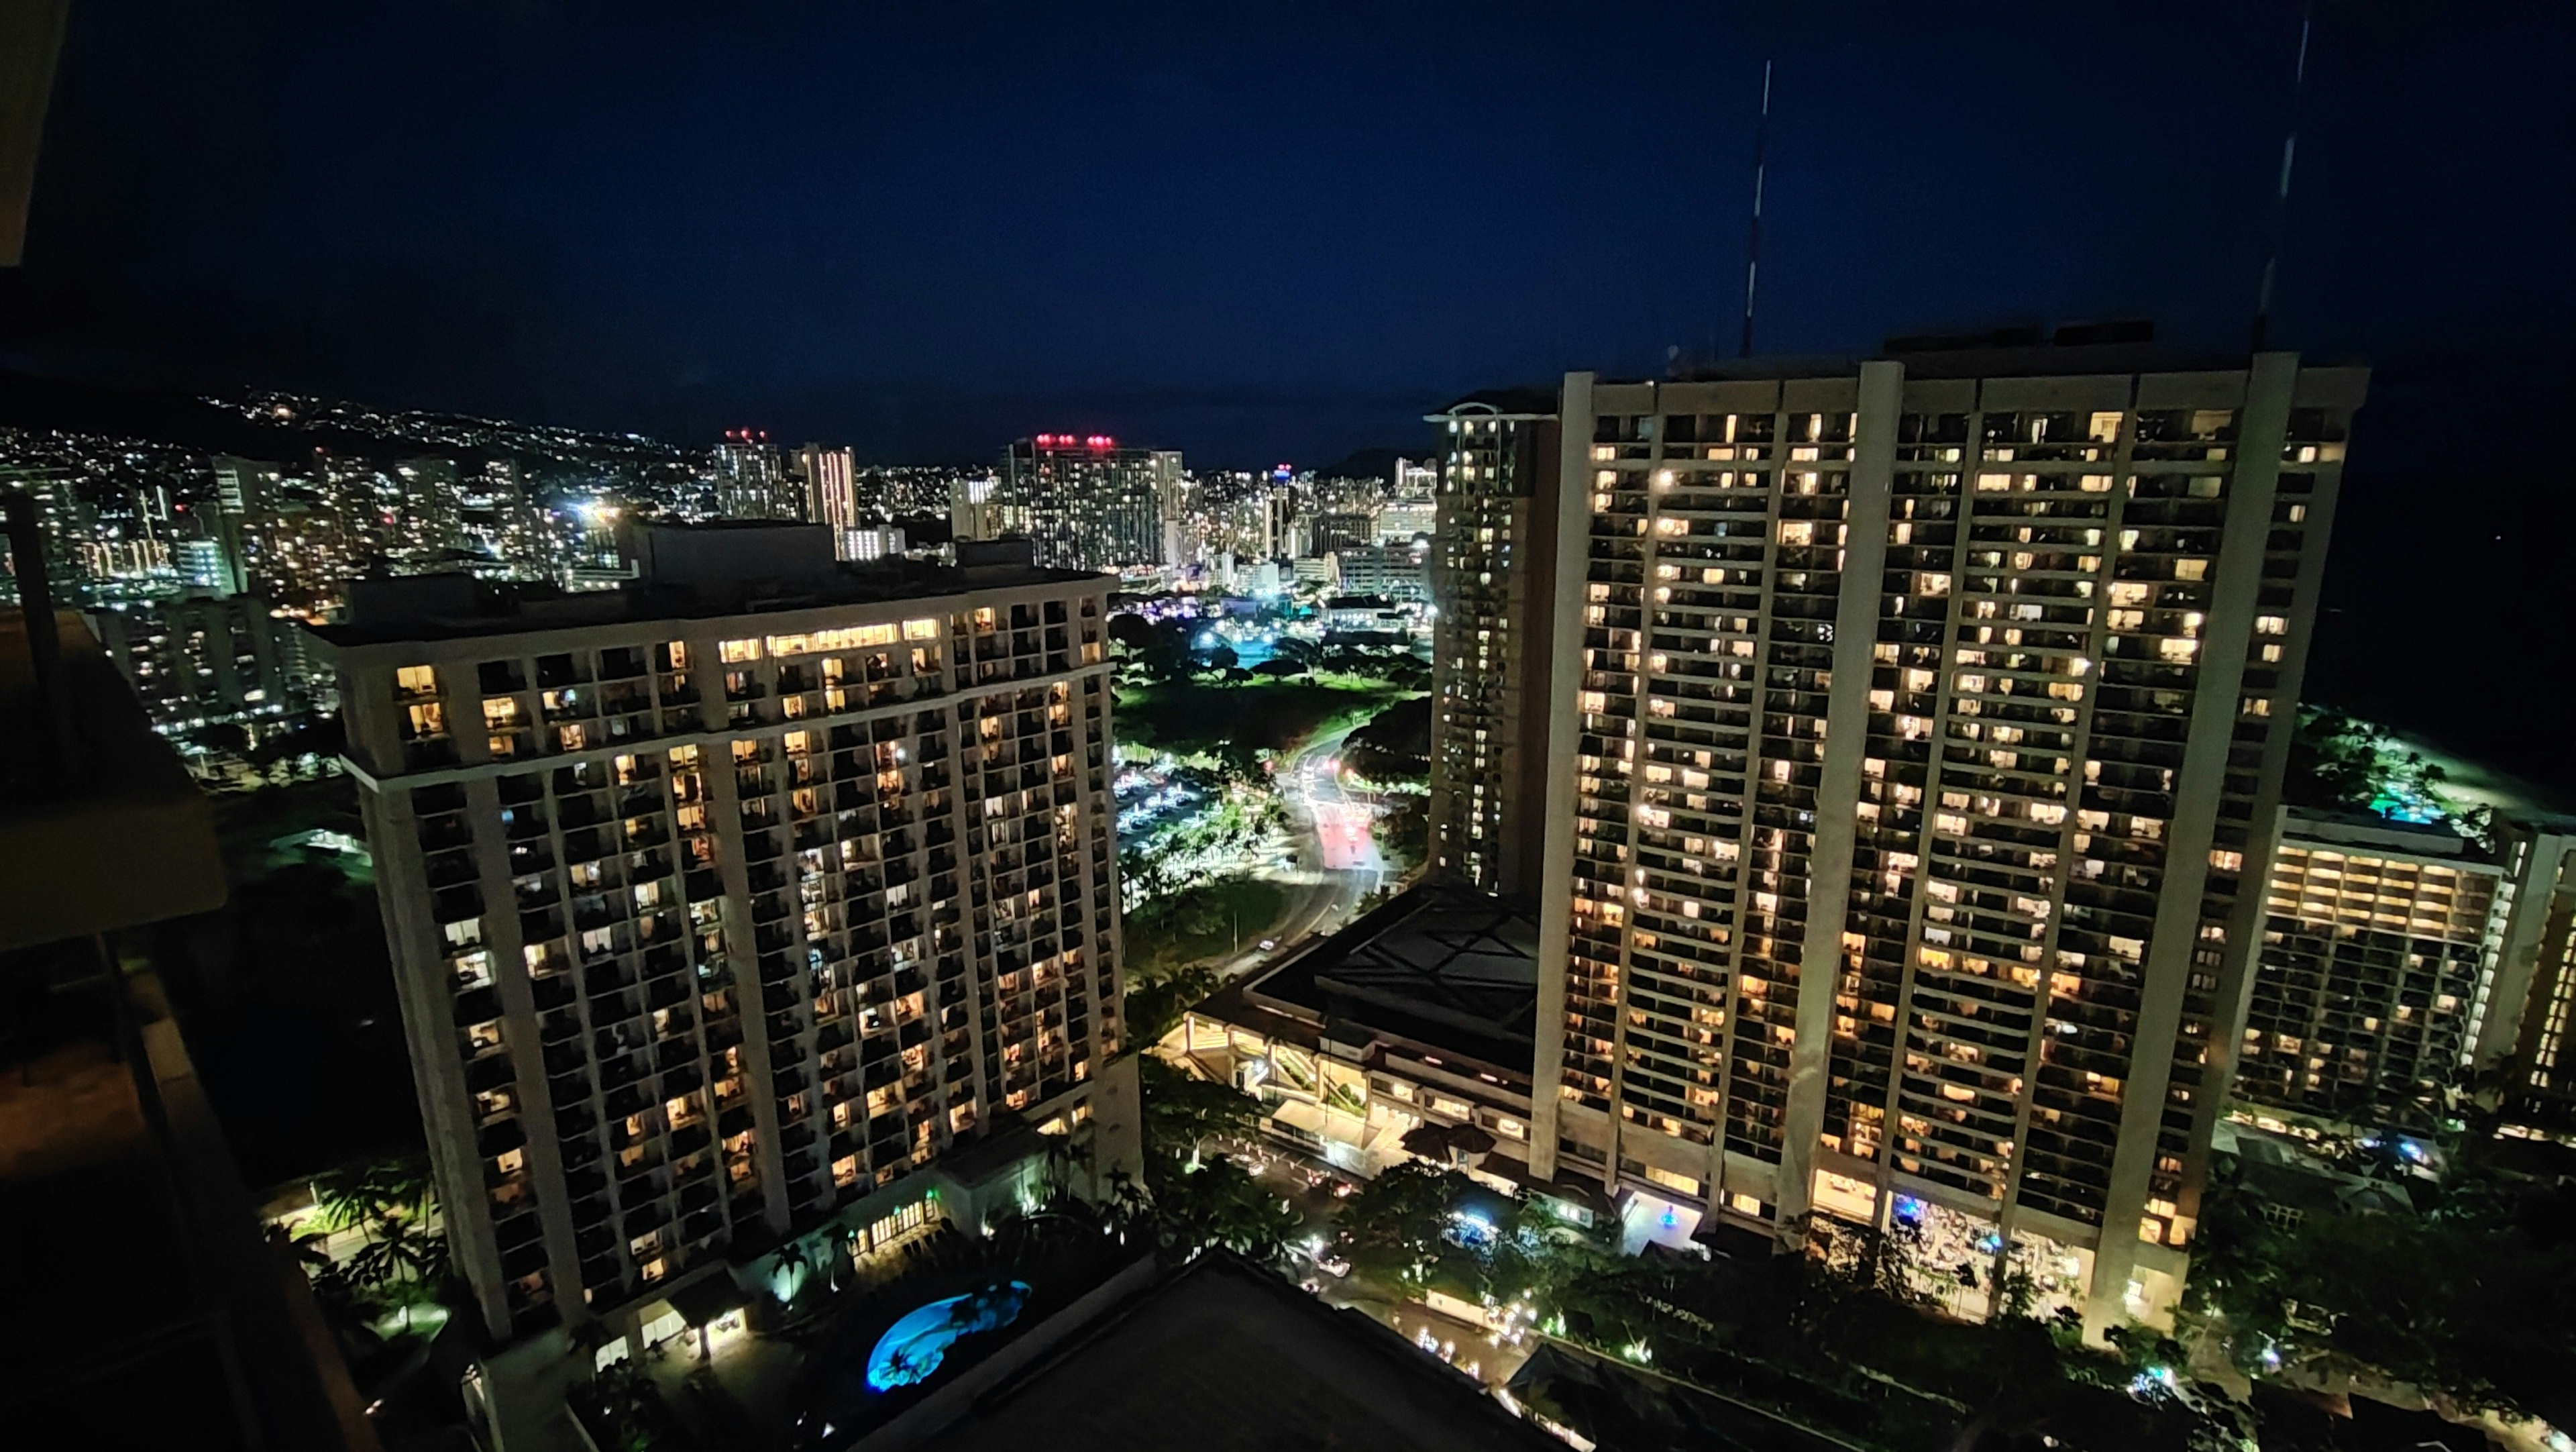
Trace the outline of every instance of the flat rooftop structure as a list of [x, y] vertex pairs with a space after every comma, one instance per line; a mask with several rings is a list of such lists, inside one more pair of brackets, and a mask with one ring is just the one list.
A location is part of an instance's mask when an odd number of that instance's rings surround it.
[[[1910, 380], [1953, 380], [2244, 373], [2253, 362], [2248, 354], [2180, 349], [2119, 328], [2097, 330], [2078, 327], [2057, 330], [2054, 343], [2035, 329], [2001, 329], [1981, 334], [1931, 335], [1892, 339], [1876, 353], [1762, 355], [1749, 358], [1689, 358], [1666, 377], [1601, 377], [1595, 386], [1857, 378], [1865, 361], [1901, 362]], [[1459, 414], [1535, 418], [1556, 416], [1560, 402], [1553, 388], [1509, 388], [1471, 392], [1427, 419], [1437, 423]], [[2351, 375], [2338, 381], [2357, 403], [2366, 368], [2320, 362], [2305, 365], [2303, 372]]]
[[1340, 1021], [1509, 1069], [1525, 1081], [1534, 1050], [1539, 929], [1535, 912], [1529, 905], [1480, 893], [1462, 884], [1436, 879], [1399, 895], [1247, 987], [1244, 996], [1253, 1007], [1284, 1005], [1314, 1015], [1328, 1027]]
[[971, 1411], [919, 1444], [955, 1452], [1116, 1449], [1120, 1452], [1244, 1452], [1335, 1447], [1391, 1452], [1492, 1452], [1496, 1449], [1562, 1450], [1562, 1443], [1505, 1410], [1469, 1377], [1429, 1356], [1363, 1311], [1333, 1308], [1265, 1271], [1223, 1252], [1209, 1252], [1020, 1374], [976, 1399]]
[[61, 699], [69, 716], [70, 760], [59, 760], [33, 665], [26, 619], [15, 609], [0, 613], [0, 867], [0, 952], [219, 909], [227, 896], [209, 805], [168, 742], [157, 734], [131, 688], [76, 613], [57, 611]]
[[921, 599], [1099, 578], [1089, 572], [1038, 567], [1010, 541], [989, 542], [960, 565], [941, 565], [895, 557], [844, 563], [832, 559], [827, 528], [745, 521], [723, 521], [693, 526], [649, 525], [635, 533], [632, 549], [642, 571], [637, 581], [612, 591], [566, 592], [545, 588], [495, 586], [460, 574], [352, 580], [346, 621], [312, 628], [323, 641], [341, 648], [763, 614]]
[[2316, 843], [2347, 846], [2366, 851], [2391, 851], [2429, 857], [2457, 857], [2475, 862], [2489, 854], [2449, 825], [2413, 823], [2384, 817], [2372, 812], [2290, 806], [2282, 822], [2285, 837]]

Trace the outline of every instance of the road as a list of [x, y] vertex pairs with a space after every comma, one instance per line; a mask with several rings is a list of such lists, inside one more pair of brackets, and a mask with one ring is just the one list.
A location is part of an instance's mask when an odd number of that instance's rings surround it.
[[1269, 876], [1290, 890], [1288, 909], [1267, 934], [1276, 947], [1266, 951], [1253, 944], [1220, 965], [1227, 978], [1245, 975], [1274, 960], [1290, 946], [1337, 930], [1355, 916], [1363, 898], [1383, 884], [1388, 868], [1373, 835], [1374, 809], [1370, 794], [1350, 790], [1338, 780], [1338, 759], [1353, 726], [1346, 726], [1316, 737], [1278, 764], [1274, 778], [1285, 801], [1296, 840], [1297, 868]]

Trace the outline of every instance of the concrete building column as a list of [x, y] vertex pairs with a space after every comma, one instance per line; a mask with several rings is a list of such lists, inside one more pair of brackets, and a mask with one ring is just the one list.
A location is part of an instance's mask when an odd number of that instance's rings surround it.
[[[2141, 1001], [2132, 1036], [2133, 1050], [2085, 1314], [2088, 1340], [2126, 1318], [2127, 1287], [2139, 1259], [2140, 1229], [2168, 1102], [2176, 1042], [2199, 939], [2215, 824], [2239, 714], [2246, 653], [2259, 603], [2263, 566], [2298, 363], [2295, 353], [2265, 353], [2254, 357], [2240, 420], [2183, 761], [2172, 788], [2175, 807], [2151, 942], [2142, 966]], [[2243, 890], [2260, 897], [2265, 883], [2248, 874]], [[2231, 1026], [2213, 1024], [2213, 1037]]]
[[1878, 360], [1862, 365], [1843, 525], [1842, 557], [1834, 632], [1833, 671], [1806, 898], [1807, 916], [1798, 977], [1798, 1001], [1788, 1097], [1784, 1111], [1781, 1164], [1775, 1184], [1775, 1228], [1785, 1242], [1803, 1243], [1803, 1219], [1811, 1209], [1815, 1158], [1824, 1117], [1835, 990], [1840, 973], [1856, 833], [1855, 817], [1840, 805], [1858, 800], [1867, 735], [1868, 693], [1890, 519], [1897, 426], [1903, 398], [1904, 365]]
[[[1576, 780], [1574, 743], [1582, 666], [1583, 569], [1579, 560], [1559, 563], [1550, 599], [1548, 639], [1558, 643], [1545, 660], [1525, 661], [1525, 689], [1543, 692], [1547, 742], [1557, 745], [1547, 756], [1544, 801], [1532, 806], [1543, 814], [1538, 963], [1538, 1011], [1535, 1031], [1530, 1170], [1541, 1182], [1556, 1177], [1561, 1114], [1569, 939], [1572, 915]], [[1559, 405], [1559, 461], [1555, 498], [1531, 500], [1533, 526], [1552, 505], [1555, 519], [1549, 533], [1558, 550], [1581, 549], [1587, 537], [1588, 503], [1583, 482], [1589, 478], [1593, 373], [1573, 371], [1564, 378]], [[1605, 1151], [1608, 1183], [1615, 1185], [1616, 1144]]]

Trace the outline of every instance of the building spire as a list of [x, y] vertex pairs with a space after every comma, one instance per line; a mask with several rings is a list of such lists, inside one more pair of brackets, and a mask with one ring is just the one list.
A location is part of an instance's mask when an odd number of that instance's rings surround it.
[[1767, 157], [1768, 124], [1771, 104], [1773, 62], [1766, 59], [1759, 117], [1757, 122], [1755, 159], [1746, 280], [1739, 357], [1750, 357], [1752, 353], [1757, 300], [1758, 266], [1762, 227], [1762, 213]]
[[2305, 63], [2312, 33], [2314, 10], [2313, 0], [2304, 7], [2292, 92], [2290, 125], [2284, 141], [2267, 255], [2258, 290], [2257, 306], [2251, 330], [2251, 352], [2264, 351], [2275, 289], [2279, 259], [2285, 240], [2287, 209], [2291, 189], [2298, 125], [2299, 105], [2304, 85]]

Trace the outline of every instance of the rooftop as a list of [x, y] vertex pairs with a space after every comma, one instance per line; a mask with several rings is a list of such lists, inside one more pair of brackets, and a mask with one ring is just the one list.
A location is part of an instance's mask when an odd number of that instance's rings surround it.
[[2488, 854], [2448, 824], [2405, 822], [2373, 812], [2294, 806], [2287, 808], [2282, 831], [2285, 840], [2408, 853], [2420, 856], [2482, 858]]
[[1490, 897], [1458, 884], [1437, 880], [1410, 889], [1247, 987], [1246, 999], [1257, 1007], [1265, 999], [1304, 1010], [1325, 1021], [1353, 1024], [1514, 1070], [1525, 1078], [1534, 1055], [1538, 929], [1534, 910], [1524, 903]]
[[1046, 584], [1100, 581], [1107, 577], [1031, 564], [1025, 547], [974, 550], [964, 565], [947, 566], [895, 557], [847, 563], [833, 561], [827, 527], [721, 520], [701, 525], [646, 525], [632, 533], [630, 551], [642, 572], [638, 580], [617, 590], [568, 593], [550, 588], [496, 585], [459, 574], [351, 580], [347, 621], [314, 628], [324, 641], [341, 648], [670, 620], [709, 619], [836, 606], [865, 605]]
[[[1598, 384], [1682, 383], [1858, 377], [1863, 362], [1885, 360], [1903, 363], [1909, 379], [2039, 378], [2191, 373], [2244, 373], [2253, 363], [2249, 354], [2193, 351], [2154, 342], [2151, 326], [2125, 324], [2075, 324], [2045, 335], [2038, 327], [2012, 327], [1969, 333], [1892, 338], [1875, 354], [1791, 354], [1733, 358], [1687, 357], [1677, 360], [1669, 377], [1600, 377]], [[1425, 418], [1435, 423], [1457, 415], [1553, 418], [1559, 407], [1557, 390], [1552, 387], [1485, 389], [1465, 396]], [[2302, 360], [2303, 367], [2346, 366], [2333, 359]]]
[[1210, 1251], [1046, 1358], [975, 1400], [971, 1410], [935, 1435], [936, 1445], [958, 1452], [1011, 1449], [1231, 1452], [1237, 1449], [1371, 1448], [1391, 1452], [1562, 1448], [1538, 1427], [1513, 1417], [1466, 1376], [1432, 1359], [1363, 1311], [1331, 1308], [1275, 1276], [1223, 1252]]

